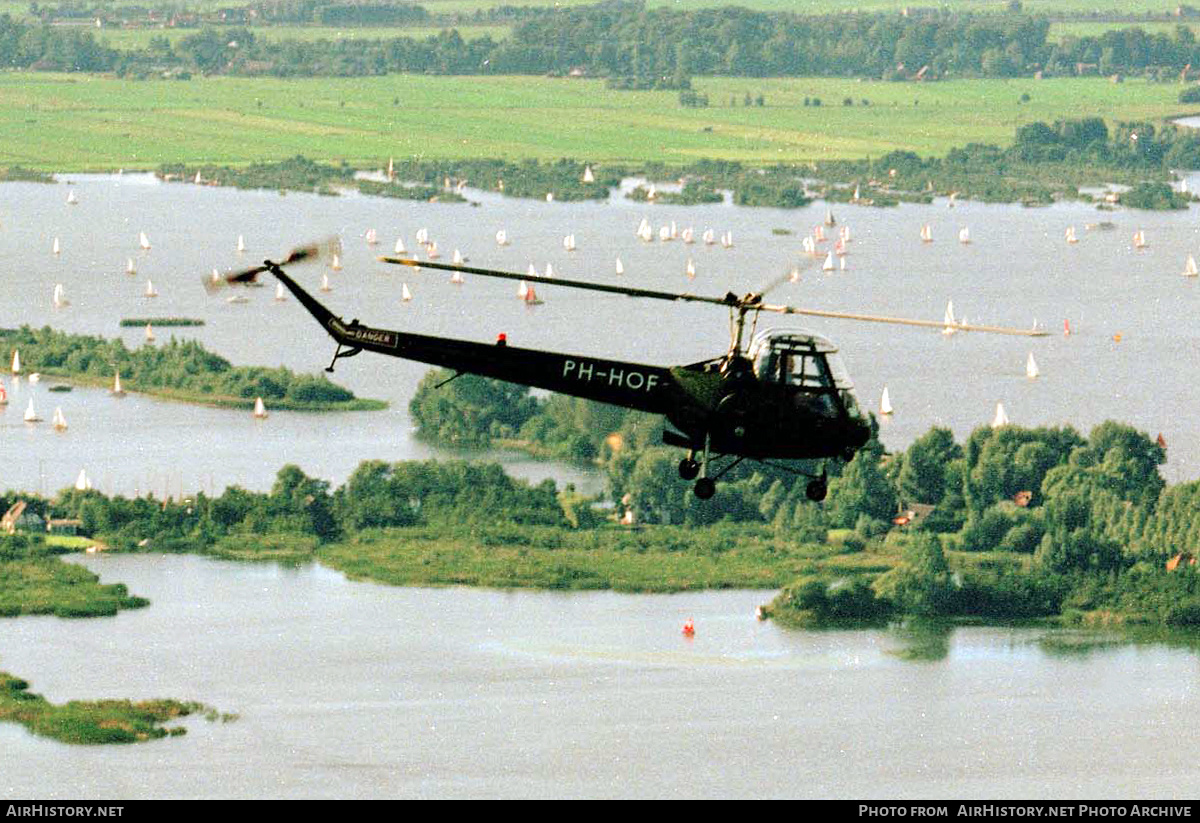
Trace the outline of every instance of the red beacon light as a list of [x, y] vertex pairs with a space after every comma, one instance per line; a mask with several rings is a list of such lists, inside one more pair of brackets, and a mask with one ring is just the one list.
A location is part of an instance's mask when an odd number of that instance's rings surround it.
[[498, 334], [496, 341], [497, 346], [507, 346], [507, 335], [503, 332]]

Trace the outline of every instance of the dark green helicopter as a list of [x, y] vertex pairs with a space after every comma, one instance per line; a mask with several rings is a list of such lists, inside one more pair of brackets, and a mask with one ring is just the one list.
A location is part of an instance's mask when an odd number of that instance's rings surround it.
[[[857, 404], [850, 378], [833, 342], [808, 331], [754, 331], [761, 311], [947, 329], [947, 323], [807, 309], [765, 303], [762, 296], [786, 277], [757, 292], [719, 297], [681, 294], [390, 257], [378, 258], [388, 263], [677, 302], [701, 302], [728, 308], [732, 340], [725, 354], [687, 365], [666, 366], [635, 363], [509, 346], [502, 334], [494, 344], [443, 338], [369, 326], [337, 317], [284, 272], [282, 267], [318, 257], [321, 246], [296, 248], [288, 257], [228, 275], [223, 282], [246, 285], [266, 271], [280, 280], [333, 338], [337, 347], [327, 371], [332, 372], [338, 359], [369, 351], [520, 384], [661, 415], [675, 428], [664, 431], [664, 443], [688, 450], [678, 467], [681, 479], [695, 480], [694, 493], [703, 500], [713, 496], [717, 480], [742, 461], [852, 459], [870, 438], [870, 423]], [[1044, 337], [1045, 331], [986, 326], [954, 325], [954, 331], [976, 331]], [[807, 497], [819, 501], [827, 495], [825, 470], [808, 482]], [[731, 461], [715, 472], [714, 461], [726, 458]]]

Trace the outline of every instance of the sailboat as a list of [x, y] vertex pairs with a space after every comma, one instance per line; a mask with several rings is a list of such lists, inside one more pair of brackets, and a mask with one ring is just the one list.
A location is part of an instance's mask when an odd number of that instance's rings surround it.
[[395, 178], [394, 165], [394, 158], [389, 157], [388, 166], [387, 165], [386, 175], [388, 180], [392, 182]]
[[85, 470], [82, 467], [75, 484], [75, 489], [79, 491], [86, 491], [92, 489], [92, 483], [86, 474]]
[[148, 280], [146, 288], [144, 293], [144, 297], [149, 298], [153, 298], [158, 296], [158, 293], [154, 287], [152, 281]]
[[532, 284], [527, 286], [527, 290], [523, 298], [524, 301], [527, 306], [541, 305], [543, 301], [539, 299]]
[[37, 416], [32, 397], [31, 397], [23, 418], [26, 423], [33, 423], [40, 422], [41, 418]]
[[339, 271], [343, 268], [340, 260], [340, 256], [335, 252], [332, 256], [331, 267], [334, 271]]
[[409, 302], [414, 298], [406, 283], [402, 284], [402, 302]]
[[427, 228], [422, 228], [417, 231], [415, 236], [418, 244], [423, 245], [428, 243], [429, 235]]
[[569, 234], [564, 237], [563, 246], [566, 251], [575, 251], [576, 249], [575, 234]]
[[7, 392], [1, 380], [0, 382], [0, 406], [6, 406], [8, 402]]
[[685, 244], [694, 244], [694, 228], [689, 226], [689, 227], [683, 230], [681, 238]]
[[463, 276], [461, 272], [456, 271], [451, 274], [450, 281], [452, 284], [459, 285], [463, 284], [465, 281]]
[[113, 387], [110, 392], [110, 395], [114, 397], [125, 397], [125, 392], [122, 388], [120, 378], [119, 370], [117, 370], [114, 375], [114, 380]]
[[860, 186], [856, 183], [852, 199], [852, 202], [856, 203], [861, 200], [860, 191]]
[[813, 236], [816, 242], [823, 242], [827, 239], [824, 231], [824, 227], [818, 224], [819, 225], [814, 226], [813, 232]]
[[671, 235], [670, 226], [664, 225], [659, 228], [659, 240], [663, 242], [668, 242], [673, 239]]
[[1148, 247], [1143, 230], [1139, 229], [1133, 236], [1133, 246], [1137, 249], [1143, 249]]
[[733, 247], [733, 236], [732, 231], [728, 231], [722, 235], [721, 242], [722, 247], [727, 249]]
[[52, 420], [53, 428], [58, 431], [64, 431], [68, 428], [66, 420], [60, 407], [56, 407]]
[[455, 265], [462, 265], [465, 261], [465, 260], [459, 249], [455, 249], [452, 256], [452, 263]]
[[1009, 425], [1009, 420], [1006, 414], [1003, 406], [1001, 402], [997, 402], [995, 415], [990, 425], [993, 429], [1008, 425]]
[[403, 241], [402, 237], [398, 237], [395, 244], [394, 249], [394, 253], [399, 254], [406, 254], [407, 252], [405, 245]]
[[237, 252], [242, 253], [246, 251], [246, 246], [243, 235], [238, 235], [236, 248]]
[[920, 231], [920, 237], [923, 242], [929, 243], [933, 242], [931, 224], [924, 224]]
[[686, 274], [689, 279], [694, 279], [696, 272], [694, 263], [691, 258], [688, 258], [686, 265]]
[[715, 240], [715, 235], [713, 229], [709, 228], [704, 231], [702, 235], [702, 239], [706, 245], [710, 245], [714, 244]]
[[501, 229], [496, 232], [495, 238], [498, 246], [504, 246], [508, 245], [510, 241], [508, 239], [507, 234], [505, 229]]
[[953, 335], [956, 331], [957, 322], [954, 317], [953, 310], [952, 301], [948, 301], [944, 317], [944, 326], [941, 333], [946, 336]]
[[332, 290], [327, 273], [323, 273], [320, 287], [320, 291], [325, 292], [329, 292]]
[[836, 220], [833, 215], [831, 210], [827, 208], [824, 224], [827, 226], [831, 227], [836, 224]]
[[194, 184], [199, 185], [203, 182], [202, 176], [200, 171], [198, 170], [195, 175], [193, 180]]
[[530, 263], [527, 270], [527, 274], [531, 277], [537, 277], [538, 275], [535, 267], [533, 263]]
[[556, 276], [551, 263], [547, 263], [544, 275], [547, 278], [552, 278]]
[[148, 342], [154, 342], [156, 339], [150, 323], [147, 323], [144, 334], [145, 340]]
[[1078, 242], [1074, 226], [1069, 226], [1066, 230], [1065, 235], [1065, 239], [1068, 244], [1074, 244]]
[[623, 264], [620, 258], [618, 257], [615, 264], [615, 271], [617, 275], [623, 275], [625, 271]]
[[67, 198], [66, 203], [70, 205], [75, 205], [79, 202], [74, 190], [70, 190]]
[[1200, 271], [1194, 258], [1193, 255], [1189, 254], [1186, 261], [1185, 268], [1182, 274], [1186, 277], [1195, 277], [1200, 275]]
[[131, 275], [136, 275], [136, 267], [132, 257], [127, 257], [127, 264], [125, 270], [126, 274]]
[[805, 236], [802, 240], [802, 248], [805, 253], [811, 256], [815, 256], [817, 252], [816, 251], [815, 240], [810, 236]]
[[148, 250], [152, 247], [145, 232], [140, 232], [139, 237], [139, 247], [144, 250]]
[[427, 257], [431, 260], [435, 260], [441, 257], [436, 242], [430, 242], [427, 246]]
[[586, 184], [593, 183], [595, 182], [595, 176], [589, 164], [585, 168], [582, 179], [582, 182]]
[[521, 279], [517, 292], [518, 299], [525, 300], [529, 292], [530, 288], [529, 284], [525, 281]]
[[968, 227], [964, 227], [959, 231], [958, 236], [960, 243], [965, 244], [971, 244], [970, 235]]
[[280, 302], [288, 300], [283, 285], [281, 282], [277, 283], [274, 298], [274, 300]]
[[822, 265], [822, 271], [829, 272], [835, 270], [834, 257], [832, 252], [829, 252], [826, 257]]
[[11, 371], [13, 375], [19, 375], [21, 372], [21, 367], [19, 355], [19, 350], [14, 350], [11, 367]]
[[257, 419], [264, 419], [268, 417], [268, 414], [265, 408], [265, 406], [261, 397], [256, 397], [253, 412], [253, 417]]
[[376, 230], [373, 228], [368, 228], [365, 233], [365, 239], [368, 245], [376, 245], [378, 242]]
[[847, 252], [845, 242], [843, 239], [839, 238], [835, 243], [833, 252], [840, 257], [844, 257]]
[[880, 413], [883, 415], [889, 415], [893, 414], [893, 408], [890, 399], [888, 388], [885, 386], [883, 390], [880, 402]]
[[65, 293], [62, 283], [55, 285], [53, 296], [53, 306], [56, 308], [61, 308], [69, 305], [69, 301], [65, 297]]
[[1037, 378], [1040, 373], [1032, 352], [1030, 352], [1027, 359], [1026, 366], [1026, 376], [1031, 379]]
[[52, 249], [52, 253], [55, 255], [59, 255], [61, 250], [59, 238], [55, 237], [53, 240]]

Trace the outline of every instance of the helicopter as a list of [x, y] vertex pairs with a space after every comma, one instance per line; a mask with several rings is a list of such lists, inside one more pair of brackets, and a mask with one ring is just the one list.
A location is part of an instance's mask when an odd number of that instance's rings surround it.
[[[455, 376], [470, 373], [664, 416], [671, 427], [664, 430], [663, 443], [687, 450], [677, 467], [680, 478], [693, 482], [696, 498], [711, 499], [719, 479], [743, 461], [806, 460], [823, 462], [819, 476], [779, 466], [807, 478], [806, 495], [815, 502], [825, 499], [828, 487], [824, 461], [839, 458], [848, 462], [868, 443], [872, 424], [857, 403], [850, 376], [833, 342], [811, 330], [756, 331], [759, 314], [766, 312], [946, 329], [944, 322], [808, 309], [766, 303], [763, 295], [786, 279], [794, 279], [794, 272], [760, 290], [740, 295], [710, 296], [652, 290], [388, 256], [379, 257], [380, 262], [666, 301], [710, 304], [728, 309], [731, 340], [727, 351], [695, 363], [662, 366], [510, 346], [502, 333], [493, 344], [431, 336], [370, 326], [335, 315], [284, 271], [284, 267], [321, 256], [321, 245], [294, 249], [287, 257], [227, 275], [219, 284], [254, 285], [259, 274], [268, 273], [277, 278], [332, 337], [337, 346], [326, 372], [333, 372], [337, 361], [366, 351], [422, 362], [454, 370]], [[1043, 330], [959, 324], [953, 330], [1045, 337]]]

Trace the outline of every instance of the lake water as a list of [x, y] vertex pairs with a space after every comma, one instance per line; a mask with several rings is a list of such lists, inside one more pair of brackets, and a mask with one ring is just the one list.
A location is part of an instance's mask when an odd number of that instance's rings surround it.
[[[762, 325], [812, 327], [839, 342], [865, 408], [875, 409], [885, 385], [897, 412], [882, 423], [884, 445], [899, 450], [934, 425], [949, 426], [960, 439], [991, 419], [998, 401], [1016, 425], [1073, 425], [1084, 433], [1106, 418], [1126, 421], [1168, 442], [1167, 478], [1174, 483], [1200, 475], [1200, 380], [1194, 379], [1200, 282], [1180, 276], [1188, 253], [1200, 255], [1200, 227], [1195, 212], [1099, 212], [1090, 205], [1065, 203], [1043, 208], [965, 203], [879, 209], [842, 205], [834, 213], [852, 232], [847, 272], [824, 276], [800, 253], [802, 236], [825, 216], [823, 203], [795, 211], [718, 206], [647, 206], [615, 197], [610, 202], [572, 204], [523, 201], [470, 191], [478, 206], [234, 190], [159, 182], [149, 175], [63, 177], [59, 185], [0, 184], [0, 298], [5, 326], [44, 325], [142, 343], [142, 328], [120, 329], [121, 317], [176, 315], [203, 318], [205, 327], [157, 330], [159, 340], [189, 336], [238, 364], [281, 365], [313, 374], [329, 363], [333, 343], [294, 301], [276, 303], [270, 287], [255, 291], [249, 304], [232, 305], [203, 291], [201, 280], [211, 269], [245, 266], [312, 240], [338, 234], [345, 244], [343, 271], [329, 273], [335, 290], [323, 297], [336, 312], [368, 324], [487, 341], [504, 331], [513, 344], [652, 363], [688, 363], [722, 353], [728, 342], [727, 317], [719, 308], [604, 296], [549, 287], [540, 291], [545, 304], [531, 311], [517, 301], [512, 283], [474, 278], [456, 288], [443, 273], [414, 273], [374, 261], [402, 236], [411, 250], [417, 229], [427, 228], [447, 260], [457, 247], [475, 264], [522, 271], [531, 263], [569, 277], [718, 295], [758, 288], [799, 263], [810, 266], [799, 283], [781, 286], [770, 299], [809, 307], [941, 319], [948, 300], [970, 321], [1027, 327], [1036, 320], [1056, 334], [1041, 340], [960, 334], [834, 321], [765, 317]], [[394, 460], [446, 455], [414, 440], [406, 407], [426, 366], [367, 354], [339, 363], [335, 379], [361, 395], [389, 400], [392, 408], [382, 413], [329, 415], [276, 412], [260, 423], [244, 412], [204, 409], [132, 396], [116, 401], [99, 389], [48, 395], [45, 384], [8, 386], [14, 399], [0, 416], [0, 439], [6, 450], [0, 486], [52, 492], [72, 483], [82, 467], [105, 492], [221, 490], [230, 482], [264, 491], [287, 461], [338, 485], [363, 458]], [[734, 232], [734, 248], [637, 241], [633, 231], [644, 216], [654, 224]], [[590, 471], [499, 455], [514, 472], [537, 480], [548, 475], [596, 489], [601, 481]], [[30, 391], [44, 417], [61, 405], [70, 426], [65, 434], [20, 422]], [[322, 266], [296, 269], [301, 282], [316, 288]], [[1043, 376], [1029, 381], [1023, 365], [1033, 350]], [[54, 309], [54, 284], [62, 282], [71, 306]], [[1130, 236], [1143, 228], [1150, 248], [1133, 250]], [[932, 223], [934, 243], [920, 243], [919, 228]], [[574, 232], [579, 251], [565, 252], [561, 238]], [[1081, 242], [1067, 246], [1062, 233], [1073, 224]], [[497, 248], [493, 236], [505, 228], [513, 245]], [[382, 242], [369, 248], [362, 235], [375, 227]], [[399, 301], [404, 282], [416, 295], [410, 304]], [[971, 245], [955, 241], [963, 226], [971, 228]], [[683, 272], [690, 256], [698, 274], [690, 283]], [[138, 250], [139, 231], [151, 238], [151, 251]], [[236, 253], [237, 236], [244, 234], [249, 252]], [[613, 273], [618, 255], [627, 269], [623, 279]], [[1103, 220], [1116, 224], [1111, 230], [1084, 228]], [[129, 256], [138, 267], [135, 277], [123, 273]], [[149, 278], [160, 296], [142, 297]], [[80, 203], [66, 205], [72, 188]]]
[[[1046, 798], [1193, 797], [1200, 778], [1195, 746], [1200, 730], [1199, 661], [1191, 650], [1118, 644], [1063, 654], [1048, 642], [1066, 635], [1037, 629], [962, 628], [918, 635], [898, 630], [799, 632], [756, 621], [752, 612], [768, 593], [736, 591], [661, 596], [395, 588], [349, 581], [317, 565], [295, 569], [215, 561], [193, 556], [88, 557], [86, 566], [152, 600], [152, 607], [89, 621], [30, 616], [0, 621], [0, 668], [18, 673], [52, 701], [109, 697], [198, 699], [240, 718], [228, 724], [188, 718], [186, 736], [130, 746], [68, 746], [32, 736], [16, 725], [0, 724], [0, 795], [8, 798], [275, 797], [663, 797]], [[926, 652], [919, 662], [901, 656], [916, 643]], [[680, 625], [694, 618], [696, 637], [682, 637]]]

